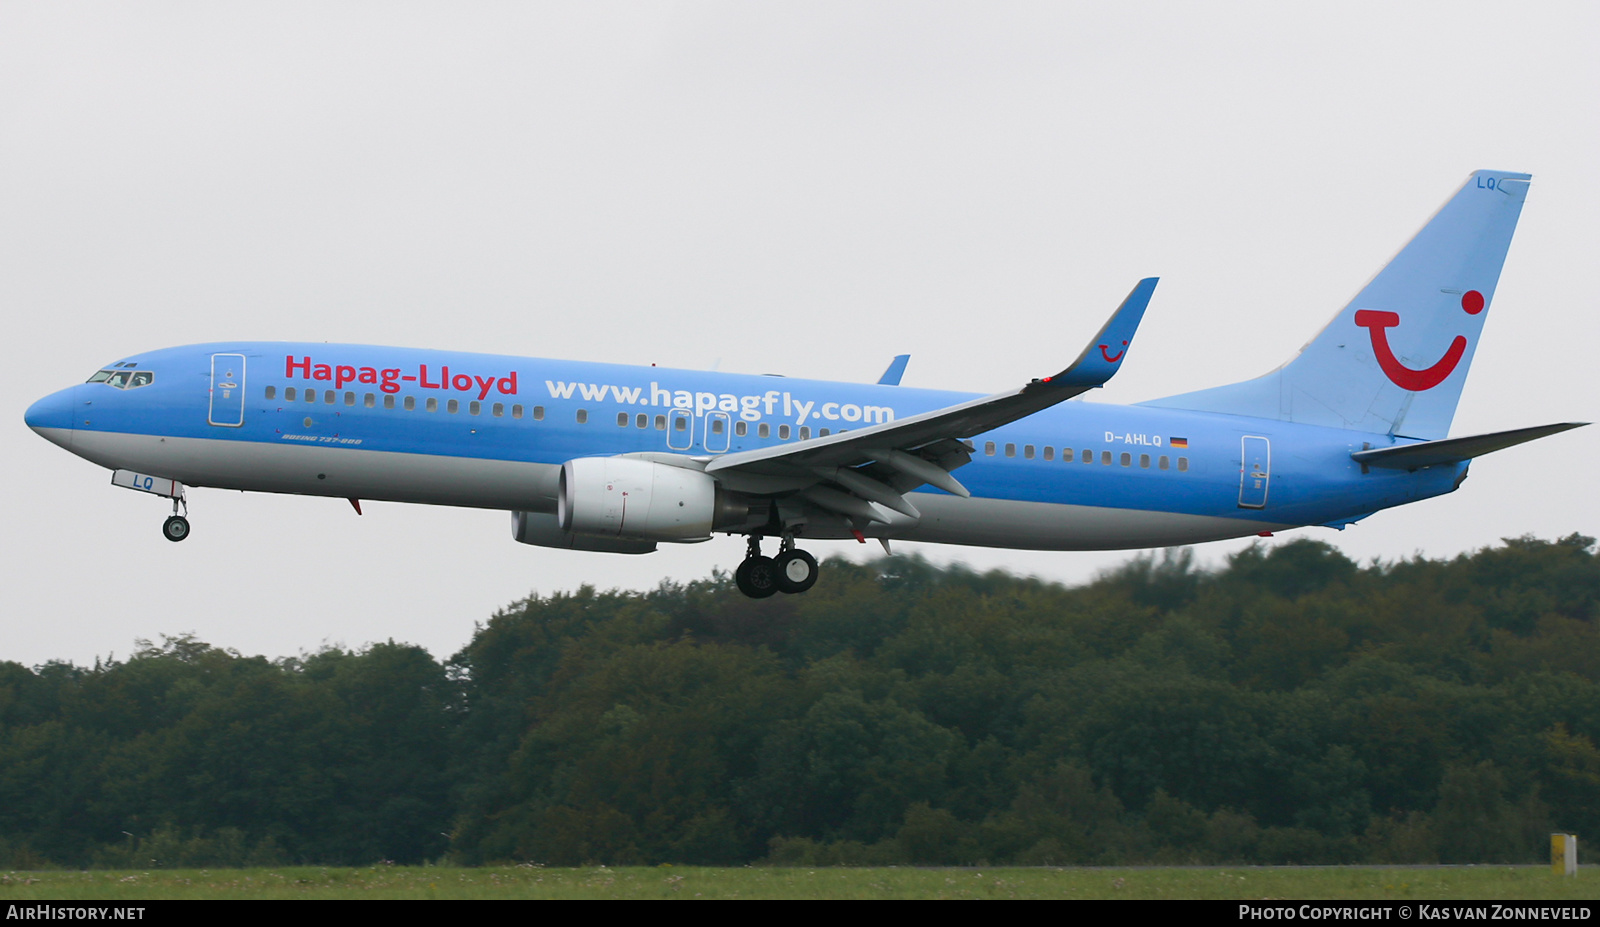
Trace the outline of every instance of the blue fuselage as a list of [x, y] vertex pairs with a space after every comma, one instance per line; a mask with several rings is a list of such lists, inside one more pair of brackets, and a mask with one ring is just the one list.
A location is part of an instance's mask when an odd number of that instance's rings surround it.
[[[556, 471], [568, 459], [652, 452], [704, 457], [795, 442], [941, 408], [974, 398], [967, 394], [885, 386], [360, 345], [250, 342], [177, 347], [135, 355], [103, 368], [114, 373], [43, 398], [28, 411], [28, 424], [53, 441], [104, 467], [151, 473], [193, 486], [551, 512]], [[925, 524], [875, 532], [915, 540], [1056, 549], [1153, 546], [1246, 535], [1300, 525], [1342, 525], [1374, 511], [1451, 491], [1465, 475], [1466, 463], [1409, 471], [1364, 469], [1350, 453], [1396, 442], [1388, 436], [1233, 415], [1069, 401], [968, 440], [973, 459], [956, 473], [973, 498], [959, 499], [927, 486], [914, 494]], [[149, 382], [133, 386], [130, 370]], [[1118, 519], [1141, 527], [1120, 531]]]

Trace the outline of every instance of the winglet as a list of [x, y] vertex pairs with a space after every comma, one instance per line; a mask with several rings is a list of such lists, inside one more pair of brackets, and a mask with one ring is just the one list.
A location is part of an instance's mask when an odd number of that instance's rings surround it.
[[1140, 280], [1092, 341], [1069, 367], [1055, 376], [1036, 381], [1029, 386], [1070, 386], [1082, 388], [1098, 387], [1110, 379], [1118, 370], [1144, 314], [1159, 278], [1151, 277]]
[[910, 354], [896, 355], [891, 363], [877, 382], [880, 385], [887, 385], [896, 386], [900, 385], [901, 380], [910, 358]]

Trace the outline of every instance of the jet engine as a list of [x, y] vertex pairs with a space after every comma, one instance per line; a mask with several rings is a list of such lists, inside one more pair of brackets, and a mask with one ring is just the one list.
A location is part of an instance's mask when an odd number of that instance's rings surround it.
[[745, 522], [751, 507], [728, 496], [712, 477], [702, 471], [628, 457], [593, 457], [570, 460], [563, 465], [559, 483], [557, 519], [562, 531], [585, 535], [669, 541], [688, 541], [708, 538], [713, 530]]
[[555, 513], [517, 511], [512, 513], [513, 537], [519, 543], [552, 548], [609, 553], [642, 554], [654, 552], [658, 547], [655, 541], [583, 535], [561, 530]]

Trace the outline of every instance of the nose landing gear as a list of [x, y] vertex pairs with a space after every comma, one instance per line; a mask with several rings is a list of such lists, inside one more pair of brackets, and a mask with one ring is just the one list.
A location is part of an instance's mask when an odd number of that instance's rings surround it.
[[184, 540], [190, 535], [190, 525], [187, 519], [187, 504], [184, 484], [174, 479], [145, 474], [119, 468], [112, 473], [112, 485], [165, 497], [172, 499], [172, 515], [165, 520], [162, 527], [163, 536], [174, 543]]
[[167, 518], [164, 523], [162, 529], [163, 534], [169, 541], [178, 542], [187, 538], [190, 531], [189, 521], [181, 515], [174, 515]]
[[735, 571], [735, 582], [740, 591], [750, 598], [766, 598], [778, 592], [797, 594], [808, 590], [816, 583], [819, 569], [815, 558], [807, 552], [794, 547], [792, 534], [783, 536], [777, 556], [771, 559], [760, 554], [760, 536], [752, 535], [748, 542], [746, 557]]
[[[190, 535], [190, 524], [186, 517], [187, 511], [186, 500], [181, 495], [173, 497], [173, 514], [164, 521], [162, 528], [162, 532], [166, 539], [173, 542], [179, 542], [184, 540]], [[183, 514], [179, 515], [179, 507], [181, 503], [183, 510]]]

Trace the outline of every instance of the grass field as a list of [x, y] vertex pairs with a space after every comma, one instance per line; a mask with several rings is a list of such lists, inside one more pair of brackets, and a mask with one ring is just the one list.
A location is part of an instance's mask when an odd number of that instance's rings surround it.
[[525, 866], [496, 868], [405, 867], [341, 868], [272, 868], [233, 870], [54, 871], [0, 873], [0, 901], [43, 900], [270, 899], [485, 899], [514, 898], [589, 899], [941, 899], [1356, 899], [1393, 901], [1462, 899], [1581, 900], [1597, 895], [1596, 875], [1585, 873], [1569, 878], [1552, 875], [1548, 867], [1315, 868], [944, 869], [716, 868], [681, 867], [557, 869]]

